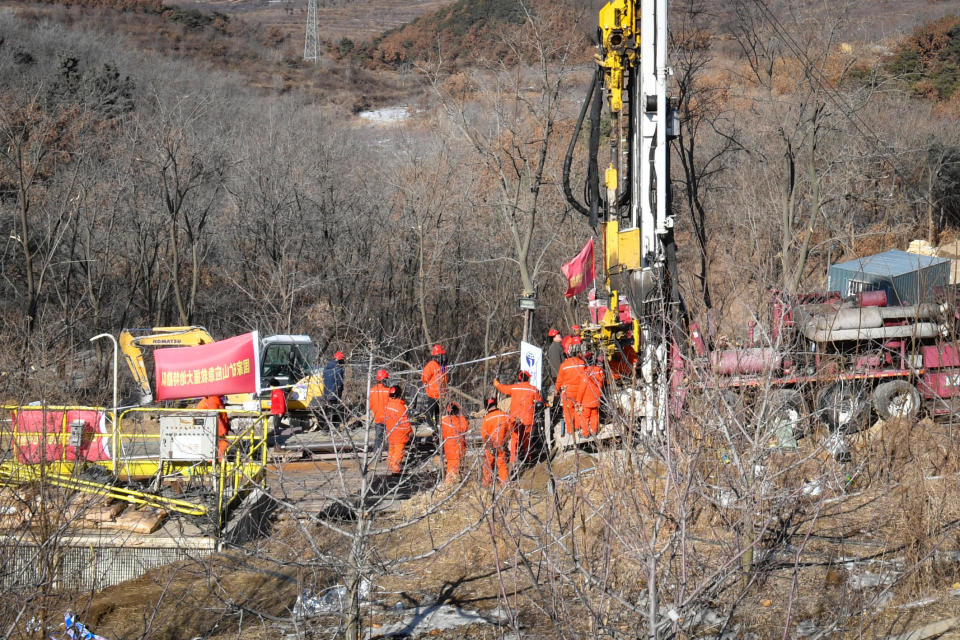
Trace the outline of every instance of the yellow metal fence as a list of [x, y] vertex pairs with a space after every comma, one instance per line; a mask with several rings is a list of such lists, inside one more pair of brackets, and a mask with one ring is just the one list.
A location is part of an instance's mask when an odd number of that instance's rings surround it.
[[[140, 407], [123, 410], [116, 419], [110, 408], [78, 406], [8, 406], [0, 406], [0, 485], [40, 482], [81, 492], [97, 494], [128, 502], [195, 516], [207, 516], [215, 509], [218, 532], [223, 529], [229, 508], [254, 486], [264, 487], [267, 458], [268, 416], [258, 412]], [[201, 417], [215, 415], [225, 411], [231, 420], [231, 432], [226, 436], [227, 448], [222, 456], [191, 460], [166, 460], [160, 449], [161, 439], [160, 416]], [[172, 497], [170, 488], [182, 483], [201, 488], [196, 497]]]

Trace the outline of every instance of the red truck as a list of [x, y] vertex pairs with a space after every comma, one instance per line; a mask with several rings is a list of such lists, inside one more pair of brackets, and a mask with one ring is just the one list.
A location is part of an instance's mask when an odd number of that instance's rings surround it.
[[942, 296], [936, 301], [904, 306], [888, 306], [885, 291], [869, 291], [843, 299], [837, 292], [792, 296], [773, 291], [769, 330], [758, 333], [758, 327], [751, 322], [748, 343], [743, 346], [706, 345], [698, 324], [691, 323], [689, 333], [693, 352], [689, 358], [671, 358], [673, 368], [683, 368], [684, 376], [673, 376], [673, 394], [680, 397], [698, 387], [718, 389], [726, 402], [747, 406], [762, 404], [765, 419], [778, 423], [792, 423], [794, 432], [805, 431], [814, 415], [834, 430], [854, 431], [868, 424], [874, 412], [884, 419], [916, 416], [923, 405], [930, 414], [949, 414], [960, 391], [960, 352], [956, 340], [958, 321], [957, 307]]

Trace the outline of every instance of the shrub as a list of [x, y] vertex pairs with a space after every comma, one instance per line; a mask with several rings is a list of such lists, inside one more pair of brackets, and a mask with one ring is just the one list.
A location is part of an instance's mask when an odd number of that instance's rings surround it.
[[957, 71], [960, 67], [960, 16], [949, 15], [920, 26], [898, 46], [892, 58], [887, 65], [887, 71], [907, 84], [916, 95], [926, 96], [943, 101], [949, 100], [960, 86], [960, 76]]

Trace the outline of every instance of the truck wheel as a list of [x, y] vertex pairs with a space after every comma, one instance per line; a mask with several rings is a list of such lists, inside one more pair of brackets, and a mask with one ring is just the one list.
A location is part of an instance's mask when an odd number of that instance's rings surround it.
[[763, 414], [761, 418], [763, 424], [768, 424], [769, 432], [776, 440], [778, 446], [786, 448], [796, 448], [796, 439], [804, 436], [809, 428], [809, 410], [801, 392], [794, 389], [779, 389], [771, 392], [767, 399]]
[[921, 402], [919, 393], [913, 385], [904, 380], [895, 380], [879, 384], [873, 391], [873, 401], [875, 409], [882, 419], [886, 420], [895, 419], [912, 419], [918, 414]]
[[820, 393], [817, 402], [817, 410], [821, 418], [831, 430], [846, 433], [853, 433], [865, 427], [870, 419], [872, 408], [868, 390], [859, 382], [841, 381], [828, 386]]
[[719, 415], [721, 419], [727, 419], [736, 422], [743, 422], [747, 417], [747, 413], [746, 409], [747, 403], [739, 390], [737, 391], [729, 389], [722, 391], [719, 397], [719, 406], [715, 407], [715, 410]]

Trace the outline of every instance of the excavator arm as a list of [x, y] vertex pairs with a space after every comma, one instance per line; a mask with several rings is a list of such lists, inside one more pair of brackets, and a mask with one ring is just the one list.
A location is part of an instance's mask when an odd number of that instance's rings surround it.
[[142, 347], [180, 347], [204, 345], [215, 341], [205, 328], [200, 326], [182, 326], [180, 327], [163, 327], [124, 329], [119, 336], [119, 347], [141, 393], [141, 403], [145, 404], [151, 402], [153, 398], [150, 380], [147, 374]]

